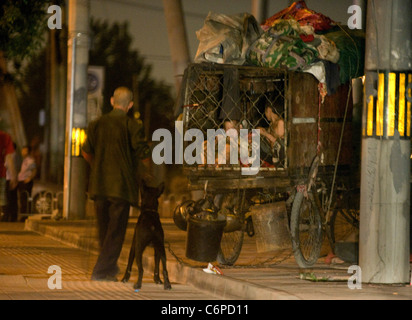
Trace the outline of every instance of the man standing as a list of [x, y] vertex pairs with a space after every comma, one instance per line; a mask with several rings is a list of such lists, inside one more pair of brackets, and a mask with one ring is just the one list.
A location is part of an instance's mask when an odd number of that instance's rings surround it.
[[119, 87], [114, 92], [111, 102], [113, 109], [110, 113], [104, 115], [89, 124], [86, 141], [82, 149], [83, 156], [91, 165], [91, 172], [89, 184], [89, 195], [94, 199], [99, 235], [100, 253], [92, 274], [92, 280], [117, 281], [116, 276], [119, 271], [117, 264], [125, 236], [129, 214], [130, 205], [135, 205], [138, 200], [138, 179], [137, 174], [138, 160], [147, 158], [150, 154], [150, 150], [144, 139], [143, 126], [127, 116], [127, 112], [133, 105], [132, 91], [125, 87]]

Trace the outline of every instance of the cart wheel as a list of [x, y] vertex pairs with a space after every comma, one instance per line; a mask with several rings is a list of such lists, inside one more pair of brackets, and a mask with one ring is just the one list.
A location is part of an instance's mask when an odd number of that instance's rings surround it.
[[224, 232], [221, 239], [220, 248], [217, 256], [217, 260], [219, 264], [226, 265], [233, 265], [237, 260], [240, 254], [243, 243], [244, 235], [243, 224], [244, 226], [244, 214], [242, 214], [241, 205], [242, 205], [240, 199], [243, 198], [232, 194], [221, 194], [216, 196], [215, 201], [217, 200], [218, 204], [217, 205], [220, 209], [220, 213], [224, 214], [227, 213], [233, 215], [234, 213], [239, 220], [241, 227], [239, 230], [235, 230], [230, 232]]
[[230, 232], [226, 233], [223, 233], [220, 248], [217, 257], [219, 264], [232, 266], [236, 262], [240, 254], [243, 243], [244, 234], [243, 229], [239, 231]]
[[293, 252], [297, 263], [301, 268], [307, 268], [312, 266], [317, 260], [319, 256], [322, 244], [322, 222], [320, 214], [316, 204], [314, 200], [312, 192], [308, 192], [308, 196], [306, 198], [303, 191], [298, 191], [295, 196], [291, 213], [291, 221], [290, 226]]

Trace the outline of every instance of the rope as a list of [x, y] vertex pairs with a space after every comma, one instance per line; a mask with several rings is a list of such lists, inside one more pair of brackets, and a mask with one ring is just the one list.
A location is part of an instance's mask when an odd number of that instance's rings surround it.
[[331, 205], [333, 192], [334, 190], [334, 186], [336, 178], [338, 164], [340, 155], [343, 138], [344, 130], [346, 122], [347, 114], [352, 88], [352, 84], [350, 81], [349, 86], [348, 94], [346, 104], [344, 118], [341, 131], [341, 135], [340, 137], [338, 150], [336, 158], [334, 171], [330, 195], [328, 201], [328, 206], [326, 214], [326, 221], [328, 221], [330, 213], [329, 214]]
[[324, 100], [324, 98], [322, 95], [323, 86], [322, 83], [319, 83], [318, 88], [319, 93], [318, 104], [318, 121], [317, 144], [317, 155], [319, 155], [321, 150], [320, 134], [322, 130], [320, 125], [321, 113], [321, 108], [323, 104]]

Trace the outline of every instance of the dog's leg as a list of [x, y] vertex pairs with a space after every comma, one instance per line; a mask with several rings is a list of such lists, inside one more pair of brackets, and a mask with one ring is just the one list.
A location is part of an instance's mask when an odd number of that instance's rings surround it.
[[163, 283], [160, 278], [159, 273], [160, 256], [158, 247], [156, 245], [154, 249], [155, 254], [155, 258], [154, 275], [154, 282], [157, 284], [161, 284]]
[[137, 244], [136, 253], [136, 261], [138, 269], [138, 277], [137, 281], [134, 286], [134, 289], [140, 289], [142, 285], [143, 273], [144, 272], [143, 267], [143, 255], [144, 247], [139, 243]]
[[164, 245], [163, 243], [159, 251], [159, 252], [162, 263], [163, 275], [164, 284], [164, 288], [165, 290], [169, 290], [172, 288], [168, 277], [168, 273], [166, 265], [166, 255]]
[[135, 255], [136, 245], [136, 239], [137, 225], [136, 225], [133, 238], [132, 243], [129, 254], [128, 262], [126, 270], [122, 280], [120, 280], [124, 283], [128, 282], [130, 278], [131, 272], [132, 267]]
[[165, 290], [169, 290], [171, 289], [171, 285], [169, 280], [168, 275], [166, 264], [166, 254], [164, 244], [164, 232], [159, 220], [158, 219], [158, 224], [156, 227], [156, 234], [155, 243], [154, 243], [157, 254], [162, 262], [163, 280], [164, 284], [164, 288]]

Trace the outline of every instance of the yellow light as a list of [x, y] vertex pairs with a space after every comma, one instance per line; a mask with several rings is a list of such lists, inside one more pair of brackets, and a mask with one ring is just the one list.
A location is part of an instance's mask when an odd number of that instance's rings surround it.
[[378, 136], [382, 136], [383, 134], [383, 121], [384, 113], [383, 115], [384, 105], [384, 95], [385, 79], [385, 75], [382, 73], [379, 74], [378, 89], [378, 96], [376, 114], [376, 135]]
[[[411, 135], [411, 104], [408, 100], [407, 105], [407, 136], [410, 137]], [[408, 77], [408, 82], [409, 84], [412, 83], [412, 74], [409, 74]], [[408, 96], [411, 97], [412, 97], [412, 89], [409, 88], [408, 91]]]
[[368, 136], [372, 136], [373, 134], [373, 125], [374, 121], [373, 116], [373, 111], [374, 99], [372, 95], [370, 95], [369, 98], [367, 114], [367, 134]]
[[395, 126], [395, 111], [396, 89], [396, 74], [394, 73], [389, 73], [389, 81], [388, 86], [389, 84], [388, 93], [388, 133], [387, 131], [388, 136], [394, 136]]
[[75, 151], [76, 135], [76, 131], [74, 127], [72, 130], [72, 156], [75, 155]]
[[398, 125], [398, 129], [400, 136], [404, 136], [405, 134], [405, 95], [406, 83], [405, 85], [406, 75], [402, 73], [399, 76], [399, 104]]
[[80, 133], [80, 141], [81, 145], [83, 145], [86, 139], [86, 135], [85, 130], [82, 129]]
[[72, 131], [72, 156], [80, 156], [81, 152], [82, 145], [83, 145], [86, 139], [86, 134], [84, 129], [78, 128], [73, 128]]
[[80, 129], [78, 128], [77, 127], [76, 134], [77, 141], [76, 146], [76, 156], [79, 156], [80, 154], [80, 143], [81, 145], [80, 136]]

